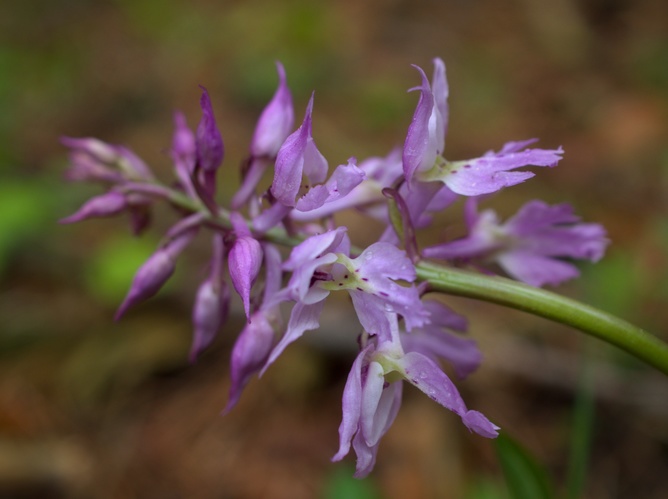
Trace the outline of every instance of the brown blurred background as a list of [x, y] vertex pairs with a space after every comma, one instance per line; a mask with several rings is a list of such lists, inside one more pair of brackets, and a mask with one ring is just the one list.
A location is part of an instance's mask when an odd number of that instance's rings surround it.
[[[572, 203], [585, 220], [604, 223], [612, 242], [607, 257], [596, 266], [583, 265], [583, 278], [558, 290], [629, 319], [668, 339], [668, 4], [663, 0], [385, 0], [353, 1], [11, 0], [0, 3], [0, 482], [0, 498], [283, 498], [342, 497], [355, 463], [330, 464], [337, 447], [341, 392], [354, 351], [350, 333], [332, 352], [318, 333], [290, 347], [260, 382], [252, 381], [233, 413], [219, 417], [227, 399], [229, 350], [242, 323], [237, 311], [211, 350], [193, 367], [187, 363], [190, 335], [189, 314], [196, 285], [204, 277], [209, 248], [204, 238], [187, 252], [168, 288], [115, 324], [111, 319], [139, 264], [151, 253], [174, 214], [158, 210], [152, 232], [139, 240], [129, 237], [125, 219], [90, 221], [71, 227], [55, 223], [99, 190], [63, 182], [67, 154], [58, 136], [92, 136], [134, 148], [165, 181], [172, 177], [168, 157], [173, 109], [183, 109], [193, 127], [198, 121], [199, 84], [209, 88], [226, 146], [222, 198], [230, 199], [258, 114], [276, 89], [275, 59], [284, 62], [300, 122], [309, 94], [315, 88], [314, 137], [332, 167], [353, 156], [382, 155], [402, 142], [418, 96], [405, 91], [419, 82], [413, 63], [431, 73], [431, 58], [441, 56], [448, 66], [451, 114], [446, 156], [457, 160], [499, 148], [505, 141], [539, 137], [542, 148], [564, 147], [566, 156], [559, 166], [489, 201], [506, 217], [531, 198]], [[557, 486], [565, 481], [579, 373], [586, 365], [592, 377], [596, 410], [585, 498], [664, 498], [668, 489], [668, 380], [620, 352], [566, 328], [487, 304], [452, 298], [448, 303], [471, 318], [471, 334], [479, 340], [486, 359], [480, 371], [459, 385], [470, 407], [480, 410], [515, 437], [548, 468]], [[377, 467], [356, 497], [493, 499], [508, 497], [491, 442], [468, 433], [456, 417], [412, 390], [407, 390], [404, 407], [381, 445]], [[456, 209], [440, 218], [435, 235], [458, 234], [463, 229]], [[347, 329], [339, 308], [332, 307], [322, 321], [326, 333]]]

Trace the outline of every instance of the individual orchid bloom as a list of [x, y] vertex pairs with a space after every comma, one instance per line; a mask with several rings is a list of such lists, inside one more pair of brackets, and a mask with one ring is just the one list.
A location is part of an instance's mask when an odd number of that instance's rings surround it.
[[278, 152], [275, 167], [275, 172], [271, 190], [272, 195], [283, 205], [294, 207], [302, 182], [302, 178], [304, 174], [311, 184], [318, 184], [325, 181], [328, 167], [327, 161], [317, 148], [312, 137], [312, 118], [313, 98], [312, 94], [308, 104], [303, 122], [299, 128], [286, 139]]
[[82, 205], [80, 209], [73, 214], [60, 220], [59, 223], [64, 224], [76, 223], [90, 218], [107, 217], [115, 215], [121, 212], [127, 208], [128, 204], [126, 197], [123, 193], [116, 191], [111, 191], [92, 198]]
[[340, 446], [332, 461], [338, 461], [348, 454], [351, 443], [357, 455], [356, 477], [361, 478], [369, 474], [373, 468], [380, 439], [388, 430], [396, 416], [401, 402], [401, 380], [407, 381], [428, 395], [431, 399], [460, 416], [463, 422], [470, 430], [488, 438], [496, 438], [499, 428], [479, 412], [468, 409], [454, 384], [432, 359], [417, 351], [404, 351], [399, 340], [399, 332], [396, 314], [387, 314], [391, 327], [391, 338], [385, 339], [378, 337], [372, 339], [356, 358], [344, 388], [342, 421], [339, 428]]
[[237, 238], [230, 251], [228, 257], [228, 267], [233, 286], [242, 299], [245, 313], [248, 321], [250, 321], [250, 294], [251, 288], [260, 270], [262, 262], [263, 254], [262, 248], [259, 242], [253, 238], [243, 218], [237, 212], [231, 213], [231, 220], [234, 227]]
[[463, 334], [467, 328], [466, 318], [456, 313], [442, 303], [434, 300], [424, 300], [424, 306], [430, 313], [430, 322], [419, 328], [414, 329], [411, 333], [402, 333], [400, 337], [402, 346], [405, 352], [414, 351], [418, 352], [437, 362], [442, 358], [450, 363], [459, 377], [463, 379], [478, 368], [482, 359], [482, 355], [474, 340], [454, 334], [452, 330]]
[[579, 275], [578, 269], [572, 264], [557, 258], [585, 259], [596, 263], [602, 256], [608, 243], [605, 230], [601, 225], [592, 223], [580, 223], [580, 218], [574, 215], [572, 207], [567, 204], [551, 205], [535, 200], [527, 203], [503, 225], [494, 211], [488, 210], [470, 217], [469, 235], [464, 238], [423, 249], [423, 256], [430, 258], [478, 260], [484, 263], [495, 262], [512, 277], [534, 286], [555, 285]]
[[215, 234], [213, 238], [213, 246], [210, 275], [200, 286], [197, 293], [193, 309], [192, 318], [194, 328], [193, 339], [190, 355], [190, 361], [194, 363], [200, 353], [210, 345], [227, 317], [229, 310], [230, 295], [228, 287], [223, 278], [224, 244], [222, 234]]
[[91, 138], [78, 138], [62, 137], [61, 142], [71, 149], [70, 161], [71, 166], [67, 173], [68, 178], [72, 180], [100, 181], [114, 183], [119, 183], [127, 180], [132, 181], [153, 180], [153, 175], [147, 165], [135, 154], [130, 150], [122, 146], [108, 144], [97, 139]]
[[117, 321], [130, 307], [155, 295], [174, 272], [176, 259], [194, 238], [197, 233], [197, 228], [193, 228], [178, 235], [160, 248], [140, 267], [135, 275], [130, 289], [123, 302], [114, 317]]
[[348, 292], [362, 327], [371, 333], [387, 337], [389, 329], [386, 316], [389, 312], [399, 314], [403, 317], [408, 330], [427, 324], [430, 313], [423, 307], [418, 290], [413, 286], [403, 286], [394, 281], [400, 280], [410, 283], [416, 279], [415, 268], [405, 252], [390, 244], [379, 242], [368, 247], [356, 258], [349, 258], [349, 241], [344, 237], [346, 228], [340, 227], [335, 230], [311, 237], [293, 249], [290, 257], [283, 265], [284, 270], [293, 271], [286, 288], [277, 293], [278, 298], [296, 300], [286, 332], [270, 356], [266, 367], [273, 362], [288, 345], [297, 339], [306, 331], [319, 328], [319, 318], [325, 299], [330, 292], [344, 290]]
[[294, 113], [291, 93], [287, 85], [284, 67], [280, 62], [276, 62], [279, 79], [279, 85], [271, 100], [262, 112], [257, 122], [251, 143], [250, 149], [252, 157], [275, 157], [294, 125]]
[[228, 401], [224, 413], [229, 412], [237, 403], [245, 386], [253, 375], [257, 373], [264, 366], [282, 328], [282, 321], [278, 302], [272, 301], [272, 297], [277, 293], [281, 285], [282, 272], [281, 267], [281, 255], [277, 248], [270, 244], [265, 244], [264, 247], [266, 279], [262, 305], [254, 313], [238, 337], [232, 350], [231, 361], [231, 383]]
[[[404, 145], [403, 156], [403, 166], [406, 179], [410, 183], [416, 173], [431, 170], [438, 156], [443, 153], [445, 141], [445, 126], [443, 120], [448, 119], [441, 114], [441, 110], [445, 109], [443, 103], [439, 103], [423, 70], [419, 66], [414, 66], [419, 72], [421, 76], [421, 85], [410, 90], [420, 90], [420, 97], [412, 121], [409, 127]], [[442, 86], [440, 82], [445, 81], [445, 74], [434, 79], [439, 83], [438, 88], [442, 90]], [[437, 59], [440, 63], [435, 66], [437, 72], [442, 69], [444, 73], [444, 66], [441, 60]]]
[[287, 85], [285, 71], [281, 63], [277, 61], [276, 65], [279, 77], [279, 82], [277, 90], [271, 100], [262, 112], [256, 125], [250, 147], [250, 157], [244, 168], [242, 184], [233, 197], [231, 203], [232, 209], [238, 209], [248, 202], [267, 167], [273, 163], [280, 148], [290, 133], [294, 125], [294, 111], [291, 93]]
[[448, 161], [443, 157], [444, 137], [447, 128], [448, 116], [447, 100], [448, 90], [444, 63], [439, 59], [434, 59], [435, 69], [431, 87], [423, 70], [416, 66], [421, 75], [420, 98], [405, 140], [403, 156], [403, 163], [405, 176], [410, 188], [417, 182], [442, 182], [454, 193], [466, 196], [475, 196], [495, 192], [503, 188], [520, 183], [534, 176], [533, 172], [521, 171], [511, 171], [528, 165], [553, 167], [559, 162], [563, 153], [562, 148], [550, 150], [540, 149], [526, 149], [535, 139], [517, 142], [509, 142], [498, 152], [488, 151], [483, 157], [461, 161]]

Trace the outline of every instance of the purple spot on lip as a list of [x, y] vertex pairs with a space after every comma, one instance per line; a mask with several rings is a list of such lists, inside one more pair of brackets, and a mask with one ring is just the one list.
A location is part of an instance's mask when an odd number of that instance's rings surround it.
[[471, 165], [470, 164], [466, 164], [465, 166], [464, 164], [464, 168], [471, 168]]
[[359, 291], [363, 291], [363, 289], [359, 287], [355, 288]]
[[362, 279], [363, 281], [367, 281], [367, 283], [369, 279], [364, 277]]
[[381, 291], [379, 293], [380, 295], [385, 297], [389, 297], [389, 294], [385, 292]]

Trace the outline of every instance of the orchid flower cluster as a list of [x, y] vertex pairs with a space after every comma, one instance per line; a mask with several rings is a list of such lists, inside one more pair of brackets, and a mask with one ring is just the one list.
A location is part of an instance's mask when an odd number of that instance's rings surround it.
[[[328, 160], [320, 153], [312, 135], [313, 94], [308, 102], [302, 123], [294, 130], [293, 102], [283, 66], [277, 62], [279, 82], [275, 94], [261, 114], [254, 131], [239, 190], [225, 205], [216, 197], [216, 178], [225, 151], [208, 92], [202, 87], [200, 122], [194, 132], [180, 113], [175, 114], [175, 129], [170, 150], [176, 179], [170, 186], [159, 183], [147, 165], [132, 151], [91, 138], [62, 139], [71, 152], [70, 180], [102, 182], [107, 192], [89, 200], [63, 224], [128, 212], [134, 233], [141, 233], [149, 224], [150, 206], [161, 199], [174, 206], [180, 218], [167, 232], [158, 250], [140, 267], [115, 318], [156, 293], [172, 275], [178, 257], [201, 232], [212, 238], [209, 272], [196, 293], [192, 315], [194, 333], [190, 357], [193, 362], [214, 339], [228, 317], [233, 287], [242, 302], [247, 324], [239, 334], [231, 354], [231, 384], [226, 412], [234, 407], [252, 376], [263, 373], [291, 343], [320, 326], [320, 316], [329, 294], [348, 293], [359, 322], [358, 352], [345, 385], [339, 448], [332, 460], [341, 460], [353, 448], [357, 457], [356, 477], [365, 477], [373, 469], [380, 440], [393, 423], [401, 404], [405, 381], [459, 416], [468, 430], [493, 439], [500, 429], [479, 412], [468, 408], [442, 365], [448, 363], [460, 379], [477, 369], [482, 358], [474, 340], [465, 336], [468, 321], [435, 297], [428, 280], [417, 278], [417, 265], [425, 260], [501, 273], [534, 286], [553, 285], [579, 275], [572, 259], [599, 260], [608, 242], [601, 225], [582, 223], [567, 204], [552, 206], [534, 199], [503, 223], [492, 210], [477, 211], [478, 198], [522, 182], [535, 175], [522, 167], [554, 167], [562, 159], [563, 150], [532, 148], [533, 140], [506, 143], [499, 151], [490, 151], [477, 158], [453, 161], [443, 156], [448, 120], [448, 86], [443, 60], [435, 59], [432, 80], [416, 65], [420, 78], [419, 99], [402, 148], [361, 161], [352, 157], [329, 173]], [[416, 233], [432, 224], [434, 214], [446, 208], [463, 196], [468, 236], [421, 248]], [[352, 208], [386, 227], [378, 241], [363, 249], [353, 245], [346, 227], [337, 224], [333, 215]], [[268, 189], [259, 187], [273, 166], [273, 181]]]

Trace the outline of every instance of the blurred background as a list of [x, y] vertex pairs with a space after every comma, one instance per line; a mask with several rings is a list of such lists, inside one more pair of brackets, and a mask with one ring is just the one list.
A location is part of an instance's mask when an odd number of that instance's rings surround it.
[[[583, 279], [560, 287], [558, 292], [589, 302], [668, 338], [668, 6], [664, 0], [377, 0], [359, 1], [181, 0], [11, 0], [0, 3], [0, 484], [0, 498], [288, 498], [337, 497], [494, 499], [508, 497], [493, 443], [469, 433], [454, 416], [414, 390], [406, 390], [403, 409], [381, 445], [375, 472], [365, 482], [352, 482], [353, 458], [334, 465], [328, 460], [337, 451], [341, 392], [355, 352], [352, 341], [328, 351], [317, 334], [291, 346], [260, 382], [252, 381], [232, 414], [218, 416], [227, 401], [229, 351], [242, 322], [238, 307], [213, 347], [194, 366], [187, 363], [191, 330], [189, 320], [194, 291], [205, 274], [209, 248], [205, 237], [186, 252], [174, 277], [161, 293], [114, 324], [113, 315], [135, 273], [175, 217], [169, 210], [158, 211], [151, 232], [139, 239], [131, 237], [124, 217], [60, 226], [56, 222], [99, 191], [95, 186], [66, 184], [67, 151], [59, 143], [59, 136], [91, 136], [133, 148], [166, 182], [172, 178], [169, 157], [173, 110], [182, 109], [192, 127], [199, 121], [199, 84], [208, 87], [227, 149], [220, 197], [227, 200], [235, 190], [257, 116], [276, 88], [275, 59], [285, 64], [299, 122], [312, 89], [316, 91], [313, 137], [332, 167], [352, 156], [382, 155], [403, 142], [418, 96], [405, 90], [419, 83], [415, 63], [431, 74], [433, 56], [445, 59], [450, 85], [450, 124], [446, 154], [451, 160], [474, 157], [507, 141], [540, 137], [539, 148], [565, 147], [565, 159], [555, 168], [486, 202], [506, 217], [531, 198], [572, 203], [584, 220], [604, 223], [612, 243], [603, 262], [582, 266]], [[480, 371], [458, 384], [469, 406], [485, 413], [545, 466], [557, 488], [568, 482], [572, 439], [592, 442], [578, 453], [585, 473], [583, 498], [664, 497], [668, 486], [668, 379], [620, 352], [562, 326], [488, 304], [451, 298], [451, 306], [470, 317], [470, 331], [486, 356]], [[462, 225], [456, 208], [441, 219], [434, 236], [461, 234]], [[324, 330], [347, 329], [340, 310], [333, 306], [323, 318]]]

